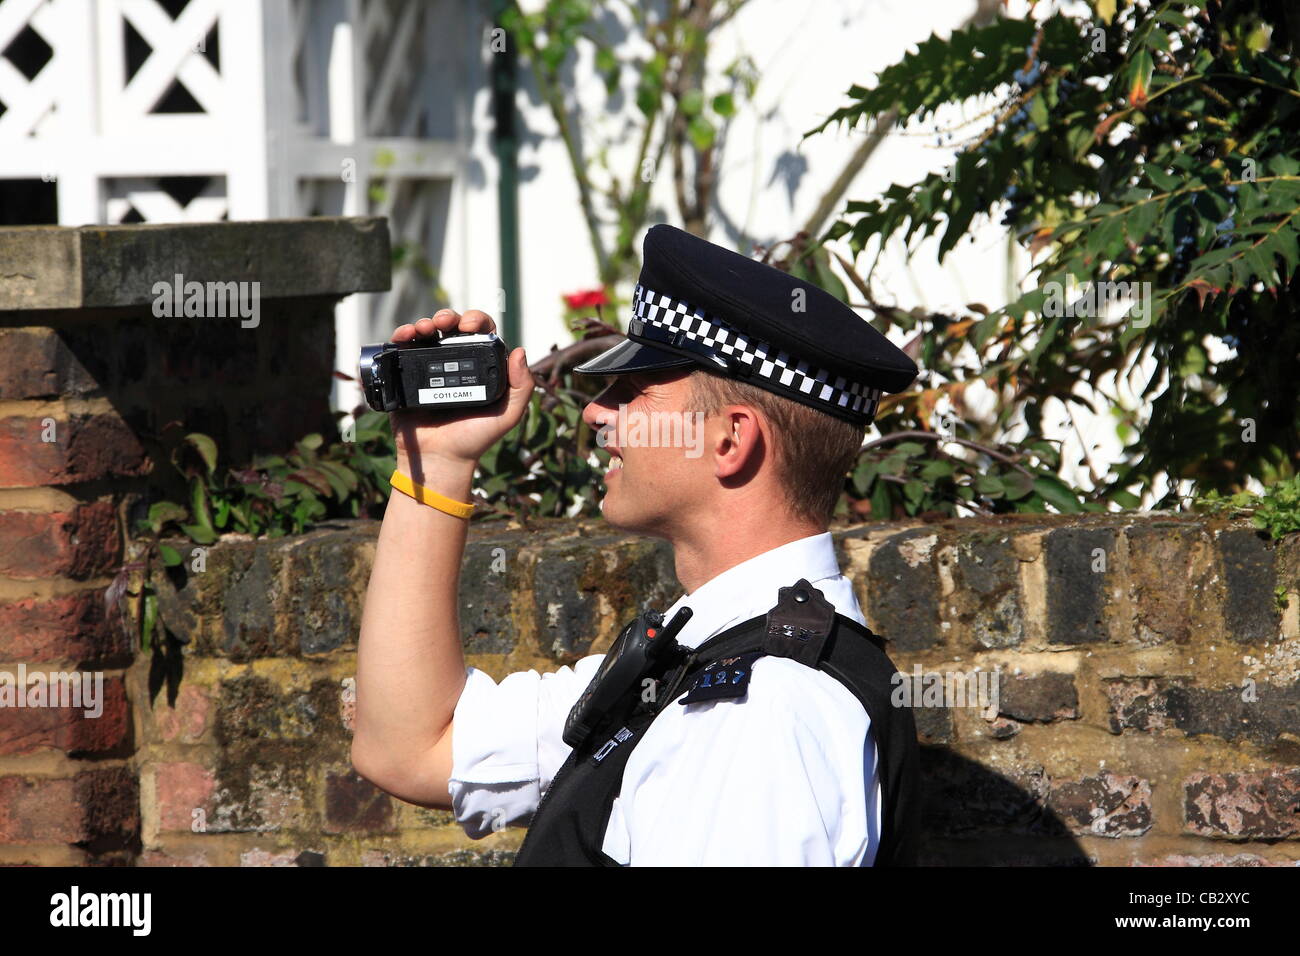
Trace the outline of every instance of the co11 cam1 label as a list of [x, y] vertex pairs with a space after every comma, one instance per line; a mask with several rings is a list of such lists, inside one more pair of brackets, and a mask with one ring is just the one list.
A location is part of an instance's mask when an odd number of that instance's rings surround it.
[[486, 386], [472, 386], [470, 387], [431, 388], [419, 388], [418, 399], [420, 404], [432, 404], [471, 400], [486, 400]]

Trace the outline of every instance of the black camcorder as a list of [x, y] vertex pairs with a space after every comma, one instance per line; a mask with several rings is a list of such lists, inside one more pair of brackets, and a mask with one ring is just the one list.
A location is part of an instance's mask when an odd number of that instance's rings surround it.
[[359, 363], [360, 378], [367, 405], [377, 411], [391, 411], [408, 408], [465, 408], [492, 405], [504, 395], [509, 384], [507, 348], [494, 332], [443, 336], [439, 339], [363, 346]]

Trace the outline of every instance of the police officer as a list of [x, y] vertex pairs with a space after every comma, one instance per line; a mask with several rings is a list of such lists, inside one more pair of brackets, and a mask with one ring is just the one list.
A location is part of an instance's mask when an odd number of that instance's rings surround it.
[[[612, 527], [669, 540], [683, 594], [665, 613], [630, 621], [611, 650], [551, 672], [517, 672], [499, 682], [464, 664], [457, 621], [457, 587], [474, 468], [479, 457], [522, 418], [533, 384], [522, 348], [509, 356], [510, 389], [498, 412], [447, 421], [415, 410], [393, 414], [401, 478], [383, 521], [362, 623], [353, 760], [358, 772], [402, 800], [452, 810], [472, 838], [532, 820], [517, 864], [888, 865], [914, 862], [917, 812], [915, 731], [910, 712], [889, 707], [893, 666], [866, 624], [850, 582], [840, 571], [827, 524], [881, 395], [906, 389], [917, 373], [912, 361], [844, 304], [812, 284], [663, 224], [647, 232], [626, 340], [576, 369], [612, 382], [583, 412], [612, 457], [600, 509]], [[494, 328], [483, 312], [443, 312], [395, 330], [393, 341]]]

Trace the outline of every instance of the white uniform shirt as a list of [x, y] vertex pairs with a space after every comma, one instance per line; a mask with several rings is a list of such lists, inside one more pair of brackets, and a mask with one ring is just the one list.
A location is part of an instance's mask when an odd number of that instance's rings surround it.
[[[682, 705], [673, 700], [651, 723], [629, 758], [603, 839], [602, 850], [616, 861], [636, 865], [720, 865], [871, 866], [875, 857], [881, 826], [881, 796], [876, 774], [876, 750], [865, 708], [848, 688], [826, 673], [788, 659], [764, 656], [754, 662], [747, 697]], [[473, 666], [455, 710], [450, 790], [455, 816], [473, 839], [532, 814], [571, 749], [561, 738], [565, 719], [605, 656], [591, 655], [551, 673], [516, 672], [497, 682]], [[694, 614], [676, 638], [682, 646], [695, 647], [729, 627], [771, 610], [780, 589], [806, 577], [842, 615], [866, 624], [849, 580], [840, 574], [829, 532], [787, 543], [729, 569], [674, 603], [664, 616], [666, 622], [685, 604]]]

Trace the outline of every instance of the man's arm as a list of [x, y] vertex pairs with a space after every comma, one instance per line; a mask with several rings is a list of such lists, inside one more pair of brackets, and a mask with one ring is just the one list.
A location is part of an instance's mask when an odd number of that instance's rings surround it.
[[[465, 664], [461, 647], [457, 607], [459, 571], [466, 539], [466, 521], [425, 506], [402, 494], [394, 492], [386, 511], [377, 545], [362, 621], [357, 666], [357, 708], [351, 758], [357, 771], [379, 787], [408, 802], [449, 809], [448, 779], [451, 772], [452, 714], [465, 682]], [[439, 468], [431, 464], [422, 483], [457, 501], [469, 501], [473, 469], [451, 463]]]
[[[447, 809], [451, 807], [448, 783], [452, 768], [452, 718], [466, 680], [458, 616], [458, 584], [469, 523], [394, 492], [383, 519], [365, 603], [358, 650], [356, 716], [351, 758], [356, 771], [384, 790], [407, 802]], [[499, 406], [454, 418], [447, 412], [406, 411], [392, 414], [398, 469], [423, 485], [457, 501], [470, 501], [473, 474], [479, 457], [522, 418], [534, 385], [522, 348], [509, 355], [510, 390]], [[431, 318], [397, 329], [392, 341], [408, 341], [454, 330], [464, 333], [495, 331], [491, 318], [476, 309], [461, 315], [446, 309]]]

